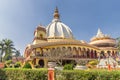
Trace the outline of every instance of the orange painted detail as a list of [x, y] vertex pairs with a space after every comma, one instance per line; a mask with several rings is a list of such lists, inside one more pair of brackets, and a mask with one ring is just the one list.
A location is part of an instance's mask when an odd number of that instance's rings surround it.
[[4, 63], [0, 63], [0, 68], [4, 68]]
[[54, 77], [54, 68], [49, 68], [48, 71], [48, 80], [55, 80]]
[[111, 66], [112, 65], [108, 64], [108, 70], [111, 70]]

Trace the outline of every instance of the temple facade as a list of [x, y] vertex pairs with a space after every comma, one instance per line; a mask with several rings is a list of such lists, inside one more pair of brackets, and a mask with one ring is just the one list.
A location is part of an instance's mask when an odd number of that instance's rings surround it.
[[96, 35], [92, 38], [91, 39], [89, 43], [86, 42], [82, 40], [76, 40], [73, 35], [72, 32], [72, 30], [60, 20], [60, 16], [57, 7], [54, 12], [54, 16], [53, 19], [47, 27], [41, 26], [43, 25], [38, 25], [35, 31], [34, 32], [34, 38], [32, 43], [27, 45], [24, 53], [25, 61], [26, 62], [30, 62], [33, 66], [31, 67], [34, 67], [34, 65], [38, 65], [42, 67], [47, 67], [47, 65], [48, 61], [53, 60], [51, 61], [63, 60], [63, 63], [61, 64], [69, 63], [70, 61], [87, 60], [89, 61], [90, 60], [105, 58], [106, 58], [110, 56], [114, 58], [114, 59], [117, 57], [118, 51], [116, 47], [116, 40], [112, 38], [108, 35], [102, 33], [100, 29], [98, 29], [98, 31]]

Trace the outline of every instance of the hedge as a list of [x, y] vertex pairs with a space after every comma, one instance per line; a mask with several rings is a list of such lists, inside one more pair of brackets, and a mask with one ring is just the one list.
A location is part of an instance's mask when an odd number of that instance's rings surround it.
[[82, 70], [65, 70], [61, 71], [56, 71], [56, 80], [120, 80], [120, 71], [116, 71], [118, 70], [114, 71], [102, 70], [84, 70], [86, 71]]
[[[99, 69], [101, 70], [69, 70], [57, 71], [56, 69], [55, 76], [56, 74], [55, 78], [57, 78], [54, 80], [120, 80], [120, 71], [117, 70], [113, 71], [103, 70]], [[1, 69], [0, 72], [0, 80], [47, 80], [47, 69]]]
[[14, 69], [10, 68], [12, 69], [4, 69], [0, 70], [0, 80], [47, 80], [47, 69], [45, 70], [46, 69], [43, 70], [39, 69], [41, 70], [37, 69]]

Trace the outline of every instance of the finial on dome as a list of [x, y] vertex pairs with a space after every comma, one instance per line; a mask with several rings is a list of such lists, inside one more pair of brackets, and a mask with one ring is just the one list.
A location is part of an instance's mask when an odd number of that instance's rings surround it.
[[103, 35], [102, 30], [101, 32], [100, 28], [98, 28], [97, 36]]
[[39, 25], [40, 26], [42, 26], [41, 22]]
[[54, 13], [54, 19], [59, 19], [59, 15], [60, 17], [58, 9], [56, 6]]

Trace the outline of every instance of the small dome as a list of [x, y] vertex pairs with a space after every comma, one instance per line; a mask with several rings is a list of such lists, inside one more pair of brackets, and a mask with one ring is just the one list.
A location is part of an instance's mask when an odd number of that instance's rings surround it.
[[66, 25], [60, 21], [59, 16], [58, 9], [57, 8], [55, 9], [54, 18], [51, 23], [47, 26], [46, 30], [47, 36], [47, 38], [52, 39], [54, 38], [55, 39], [61, 38], [59, 39], [63, 38], [62, 39], [66, 38], [73, 39], [73, 35], [71, 29]]
[[100, 29], [98, 29], [97, 35], [92, 38], [90, 43], [89, 44], [100, 47], [114, 47], [116, 44], [116, 40], [112, 38], [108, 35], [102, 33]]
[[111, 38], [112, 39], [106, 39], [93, 41], [89, 43], [89, 44], [99, 47], [115, 47], [116, 43], [116, 40]]
[[104, 39], [110, 39], [110, 36], [106, 34], [103, 34], [101, 30], [99, 28], [98, 31], [96, 35], [97, 36], [92, 37], [91, 40], [92, 41], [94, 41]]

